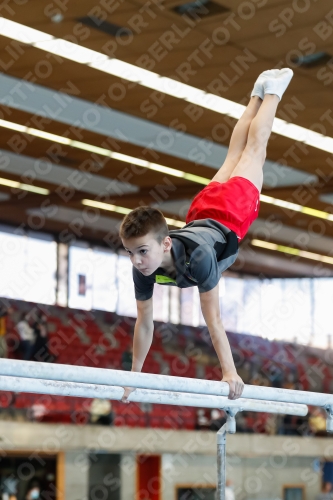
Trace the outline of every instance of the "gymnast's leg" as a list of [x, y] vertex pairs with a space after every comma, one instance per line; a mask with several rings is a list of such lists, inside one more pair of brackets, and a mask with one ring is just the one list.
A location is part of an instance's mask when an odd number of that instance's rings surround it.
[[250, 101], [243, 114], [235, 126], [231, 137], [228, 152], [225, 160], [222, 166], [212, 179], [212, 182], [215, 181], [222, 183], [227, 181], [230, 177], [235, 168], [239, 162], [247, 143], [250, 126], [252, 121], [255, 117], [262, 103], [261, 97], [253, 96]]
[[264, 72], [258, 77], [253, 90], [250, 101], [242, 116], [235, 126], [230, 142], [228, 153], [225, 161], [220, 169], [212, 180], [223, 183], [233, 177], [238, 176], [248, 178], [261, 192], [263, 177], [262, 168], [265, 160], [267, 144], [270, 135], [277, 106], [292, 77], [293, 73], [291, 69], [284, 69], [282, 70], [268, 70]]
[[254, 184], [260, 192], [262, 188], [263, 180], [263, 167], [266, 156], [266, 151], [268, 140], [271, 134], [273, 122], [279, 102], [291, 79], [293, 74], [292, 70], [286, 69], [281, 70], [272, 70], [276, 72], [275, 76], [267, 79], [264, 83], [264, 88], [265, 94], [264, 99], [256, 116], [252, 121], [249, 129], [248, 138], [245, 148], [238, 163], [231, 174], [230, 178], [237, 177], [244, 177]]

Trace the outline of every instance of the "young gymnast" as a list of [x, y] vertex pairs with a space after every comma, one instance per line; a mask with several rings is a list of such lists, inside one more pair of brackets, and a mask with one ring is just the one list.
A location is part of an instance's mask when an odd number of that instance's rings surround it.
[[[139, 207], [125, 216], [120, 229], [120, 236], [133, 265], [133, 276], [137, 306], [137, 317], [134, 334], [132, 371], [140, 372], [152, 342], [153, 332], [153, 293], [154, 283], [182, 288], [198, 286], [202, 312], [222, 369], [223, 381], [229, 384], [229, 399], [240, 398], [244, 386], [243, 382], [237, 374], [228, 340], [220, 316], [218, 287], [222, 272], [232, 265], [238, 254], [238, 241], [244, 238], [252, 222], [257, 218], [259, 209], [259, 197], [263, 181], [263, 167], [266, 155], [266, 148], [278, 104], [293, 75], [292, 69], [285, 68], [281, 70], [269, 70], [262, 73], [255, 83], [248, 106], [234, 128], [225, 162], [209, 184], [195, 197], [189, 209], [183, 229], [169, 231], [161, 211], [150, 207]], [[128, 396], [135, 389], [126, 388], [122, 400], [127, 403]]]

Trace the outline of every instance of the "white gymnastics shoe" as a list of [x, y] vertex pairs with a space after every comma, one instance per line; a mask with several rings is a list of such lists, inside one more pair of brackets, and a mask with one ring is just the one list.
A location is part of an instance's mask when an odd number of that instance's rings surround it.
[[279, 70], [273, 69], [271, 70], [267, 70], [261, 73], [255, 82], [253, 90], [251, 94], [251, 97], [256, 96], [260, 97], [263, 101], [265, 92], [264, 91], [264, 83], [267, 79], [272, 78], [276, 78], [276, 72], [280, 73], [279, 72]]
[[276, 73], [265, 79], [263, 83], [264, 94], [273, 94], [278, 96], [281, 101], [282, 96], [287, 88], [293, 76], [293, 71], [288, 68], [284, 68], [280, 70], [274, 70]]

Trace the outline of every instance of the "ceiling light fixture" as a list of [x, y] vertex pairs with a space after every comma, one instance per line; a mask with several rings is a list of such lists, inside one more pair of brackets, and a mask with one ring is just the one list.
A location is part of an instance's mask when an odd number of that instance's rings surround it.
[[333, 265], [333, 258], [328, 256], [318, 254], [286, 246], [268, 242], [262, 240], [254, 239], [251, 241], [251, 245], [265, 249], [279, 252], [304, 258], [321, 262], [327, 264]]
[[43, 188], [23, 183], [3, 178], [0, 178], [0, 185], [10, 187], [15, 189], [19, 189], [43, 195], [47, 195], [51, 192], [47, 189]]
[[[238, 119], [244, 111], [245, 106], [219, 96], [208, 93], [202, 90], [182, 83], [167, 77], [163, 77], [155, 73], [114, 58], [109, 58], [104, 54], [78, 45], [63, 39], [59, 39], [47, 34], [7, 19], [0, 17], [0, 35], [16, 40], [55, 54], [75, 62], [88, 65], [93, 68], [131, 82], [135, 82], [141, 85], [192, 103], [215, 112], [228, 115], [233, 118]], [[328, 152], [333, 154], [333, 138], [318, 133], [309, 129], [275, 118], [272, 128], [273, 132], [288, 138]]]
[[158, 164], [149, 162], [145, 160], [129, 156], [121, 153], [111, 152], [110, 157], [117, 160], [122, 161], [129, 163], [134, 164], [140, 167], [145, 168], [167, 174], [173, 176], [186, 179], [200, 184], [207, 185], [210, 181], [210, 179], [199, 176], [165, 166]]
[[127, 155], [119, 153], [103, 148], [79, 141], [73, 140], [68, 138], [43, 131], [4, 120], [0, 119], [0, 126], [8, 129], [17, 131], [26, 134], [32, 135], [36, 137], [55, 142], [79, 149], [111, 158], [120, 161], [132, 164], [145, 168], [188, 180], [201, 184], [206, 185], [211, 181], [209, 179], [165, 166]]
[[260, 197], [260, 202], [271, 204], [283, 208], [301, 213], [318, 218], [333, 221], [333, 214], [323, 211], [293, 203], [288, 201], [274, 198], [273, 197], [261, 194]]
[[44, 41], [48, 41], [55, 40], [53, 36], [41, 31], [31, 28], [19, 23], [10, 20], [2, 17], [0, 19], [0, 34], [7, 37], [20, 42], [31, 45], [37, 43]]
[[[111, 204], [106, 203], [92, 200], [88, 199], [84, 199], [81, 201], [83, 205], [103, 210], [110, 211], [126, 215], [132, 211], [133, 209], [118, 206]], [[165, 217], [165, 219], [168, 225], [172, 225], [173, 226], [182, 228], [185, 224], [185, 222]]]

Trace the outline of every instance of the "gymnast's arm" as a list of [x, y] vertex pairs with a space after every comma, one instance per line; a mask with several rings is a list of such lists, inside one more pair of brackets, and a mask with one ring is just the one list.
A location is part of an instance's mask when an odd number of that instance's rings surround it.
[[132, 371], [141, 372], [143, 364], [150, 348], [152, 342], [154, 326], [153, 319], [153, 297], [145, 301], [141, 301], [137, 300], [137, 318], [134, 330], [133, 353]]
[[[137, 318], [134, 330], [133, 351], [132, 367], [131, 371], [136, 372], [141, 372], [144, 362], [150, 348], [152, 342], [154, 326], [153, 319], [153, 297], [145, 301], [141, 301], [137, 300]], [[125, 391], [121, 401], [126, 402], [129, 395], [134, 389], [132, 388], [125, 388]]]
[[237, 374], [233, 359], [229, 342], [220, 316], [219, 299], [219, 283], [213, 289], [207, 292], [200, 293], [200, 300], [202, 312], [210, 334], [213, 344], [221, 365], [223, 376], [222, 381], [228, 383], [230, 387], [229, 395], [229, 399], [236, 399], [241, 396], [244, 386], [242, 379]]

